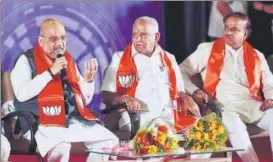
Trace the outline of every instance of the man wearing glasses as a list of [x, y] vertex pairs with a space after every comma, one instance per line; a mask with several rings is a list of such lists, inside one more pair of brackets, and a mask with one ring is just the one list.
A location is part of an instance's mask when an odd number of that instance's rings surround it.
[[[91, 102], [92, 97], [94, 93], [94, 75], [96, 74], [98, 66], [96, 59], [93, 59], [85, 61], [84, 76], [82, 77], [78, 70], [76, 65], [71, 56], [66, 50], [66, 34], [64, 26], [57, 19], [47, 19], [41, 24], [38, 42], [34, 49], [29, 50], [19, 57], [11, 73], [11, 79], [12, 85], [16, 98], [14, 103], [16, 110], [23, 111], [31, 111], [39, 117], [39, 125], [38, 130], [35, 136], [37, 143], [38, 150], [43, 157], [47, 154], [48, 162], [68, 162], [70, 153], [71, 144], [74, 142], [84, 142], [85, 146], [89, 149], [96, 147], [110, 147], [116, 145], [118, 141], [117, 137], [98, 123], [98, 119], [85, 105]], [[93, 158], [102, 158], [101, 155], [89, 154], [88, 160], [101, 161]]]
[[[122, 108], [127, 108], [128, 111], [119, 110], [121, 114], [120, 120], [116, 119], [110, 115], [105, 117], [105, 126], [112, 131], [122, 140], [128, 140], [133, 137], [137, 130], [130, 130], [134, 132], [129, 138], [123, 137], [119, 133], [129, 125], [130, 127], [131, 123], [129, 115], [130, 115], [133, 122], [132, 116], [140, 114], [140, 118], [136, 119], [140, 122], [132, 123], [133, 127], [137, 127], [141, 126], [146, 122], [151, 120], [156, 117], [160, 117], [167, 121], [175, 124], [177, 130], [183, 129], [188, 124], [190, 124], [196, 120], [190, 115], [185, 114], [187, 108], [193, 108], [189, 110], [197, 116], [201, 116], [197, 106], [191, 106], [187, 105], [193, 100], [184, 95], [184, 86], [181, 74], [177, 63], [174, 56], [161, 48], [158, 42], [160, 38], [160, 35], [157, 21], [153, 18], [145, 16], [139, 18], [134, 22], [132, 30], [132, 42], [128, 44], [124, 51], [115, 53], [112, 58], [112, 61], [106, 70], [102, 86], [103, 102], [110, 107], [114, 105], [123, 104]], [[183, 106], [184, 111], [180, 111]], [[184, 99], [184, 105], [182, 104]]]
[[[262, 129], [269, 130], [272, 150], [273, 150], [273, 76], [269, 69], [268, 65], [262, 53], [255, 49], [245, 41], [250, 33], [250, 22], [248, 17], [243, 13], [235, 12], [228, 15], [223, 19], [225, 28], [222, 37], [212, 42], [200, 44], [195, 52], [182, 62], [180, 66], [185, 82], [186, 92], [192, 95], [195, 100], [200, 103], [205, 100], [210, 96], [224, 105], [222, 116], [223, 121], [226, 128], [229, 133], [229, 139], [234, 148], [243, 148], [244, 151], [237, 152], [244, 162], [255, 162], [259, 161], [254, 151], [246, 129], [245, 123], [250, 123], [255, 124]], [[201, 89], [194, 85], [190, 77], [200, 72], [203, 82], [203, 88]]]

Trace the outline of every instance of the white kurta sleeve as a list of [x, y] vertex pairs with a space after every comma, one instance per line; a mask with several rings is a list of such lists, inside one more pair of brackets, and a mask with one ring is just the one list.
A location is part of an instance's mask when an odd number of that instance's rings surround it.
[[271, 71], [270, 70], [266, 60], [263, 54], [258, 51], [256, 51], [258, 54], [261, 61], [262, 79], [262, 86], [265, 99], [273, 99], [273, 76]]
[[12, 69], [10, 77], [14, 93], [17, 99], [21, 102], [22, 102], [26, 101], [38, 95], [43, 89], [52, 79], [51, 74], [47, 71], [46, 71], [38, 75], [36, 75], [32, 80], [32, 71], [29, 64], [26, 56], [25, 55], [21, 55], [17, 61], [15, 67]]
[[184, 83], [181, 72], [180, 71], [178, 64], [174, 56], [175, 55], [170, 55], [170, 58], [173, 68], [174, 69], [176, 78], [178, 91], [180, 92], [182, 92], [180, 91], [185, 92]]
[[80, 81], [79, 82], [80, 89], [82, 94], [83, 94], [83, 96], [85, 99], [85, 103], [86, 105], [90, 103], [91, 102], [95, 92], [95, 82], [94, 78], [93, 81], [89, 83], [90, 82], [86, 82], [80, 73], [76, 65], [75, 65], [76, 67], [77, 75]]
[[203, 72], [206, 68], [208, 59], [210, 55], [210, 52], [212, 47], [212, 43], [203, 43], [199, 45], [196, 50], [183, 61], [179, 66], [181, 71], [185, 86], [185, 89], [187, 93], [192, 94], [195, 90], [200, 89], [191, 81], [190, 77], [196, 74]]
[[117, 92], [116, 81], [116, 75], [119, 65], [121, 58], [123, 54], [123, 52], [117, 52], [113, 55], [111, 63], [109, 65], [106, 69], [104, 76], [103, 82], [102, 84], [101, 91], [116, 92]]

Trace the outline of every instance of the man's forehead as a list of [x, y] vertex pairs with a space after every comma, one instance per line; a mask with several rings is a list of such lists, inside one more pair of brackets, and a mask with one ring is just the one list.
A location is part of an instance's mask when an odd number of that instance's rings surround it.
[[152, 24], [148, 23], [139, 23], [135, 24], [135, 26], [133, 27], [133, 31], [136, 32], [143, 32], [141, 31], [150, 32], [155, 32], [155, 28]]
[[60, 25], [56, 26], [51, 25], [49, 26], [48, 26], [44, 28], [43, 27], [43, 31], [44, 35], [55, 36], [61, 35], [65, 35], [65, 31], [64, 27]]
[[225, 23], [225, 25], [230, 26], [235, 26], [240, 27], [241, 26], [245, 26], [246, 21], [238, 18], [232, 17], [228, 19], [227, 19]]

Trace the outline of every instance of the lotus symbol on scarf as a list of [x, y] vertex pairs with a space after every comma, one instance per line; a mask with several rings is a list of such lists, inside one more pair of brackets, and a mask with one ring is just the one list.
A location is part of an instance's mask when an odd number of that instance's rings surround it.
[[44, 114], [48, 116], [56, 116], [60, 114], [61, 112], [61, 106], [44, 106], [43, 109]]
[[135, 81], [136, 80], [136, 76], [134, 75], [121, 75], [123, 76], [119, 76], [119, 81], [122, 87], [127, 88], [131, 86], [132, 86], [132, 85]]

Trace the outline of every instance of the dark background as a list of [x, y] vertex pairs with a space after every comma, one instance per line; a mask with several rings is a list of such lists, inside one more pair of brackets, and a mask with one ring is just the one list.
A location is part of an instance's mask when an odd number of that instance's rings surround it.
[[[166, 1], [165, 4], [165, 43], [166, 50], [175, 55], [178, 63], [180, 63], [197, 48], [198, 44], [205, 42], [210, 40], [207, 34], [210, 14], [211, 1]], [[248, 1], [248, 15], [251, 21], [252, 31], [251, 36], [247, 40], [252, 46], [262, 52], [266, 58], [273, 54], [273, 47], [272, 28], [271, 30], [273, 14], [272, 16], [262, 11], [258, 11], [253, 9], [253, 2]], [[268, 4], [273, 4], [273, 1], [260, 1], [261, 3]]]

